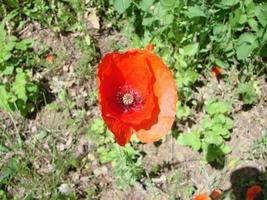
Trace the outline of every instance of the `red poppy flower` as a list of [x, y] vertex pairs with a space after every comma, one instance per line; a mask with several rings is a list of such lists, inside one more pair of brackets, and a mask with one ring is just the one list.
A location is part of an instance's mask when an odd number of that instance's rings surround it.
[[100, 107], [101, 107], [102, 116], [108, 127], [114, 135], [116, 140], [119, 145], [123, 146], [128, 143], [133, 131], [141, 141], [147, 143], [159, 140], [163, 135], [167, 134], [171, 127], [175, 118], [175, 114], [177, 99], [177, 95], [176, 84], [172, 74], [160, 58], [151, 52], [146, 50], [131, 50], [124, 53], [115, 52], [106, 54], [98, 66], [97, 79], [98, 90]]
[[262, 190], [261, 186], [257, 185], [253, 185], [255, 186], [250, 186], [252, 187], [248, 188], [246, 196], [247, 199], [245, 200], [254, 200], [254, 199], [258, 193], [262, 192]]
[[198, 194], [200, 195], [196, 195], [193, 199], [194, 200], [211, 200], [210, 197], [204, 194]]
[[223, 192], [219, 189], [214, 189], [216, 190], [213, 190], [210, 196], [215, 200], [218, 200], [220, 197], [222, 193]]
[[222, 68], [218, 66], [214, 66], [213, 68], [212, 66], [211, 72], [212, 76], [216, 77], [220, 76], [221, 72], [222, 74], [223, 69]]
[[54, 56], [50, 54], [46, 55], [46, 60], [49, 64], [53, 63], [54, 59]]

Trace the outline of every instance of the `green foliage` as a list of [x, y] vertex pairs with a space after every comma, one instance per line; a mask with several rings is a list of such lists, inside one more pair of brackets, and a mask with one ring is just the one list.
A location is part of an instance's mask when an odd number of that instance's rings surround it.
[[20, 167], [20, 163], [18, 158], [13, 158], [9, 160], [4, 167], [1, 168], [0, 183], [1, 184], [7, 184], [16, 174]]
[[263, 136], [253, 142], [253, 143], [249, 150], [250, 156], [252, 156], [252, 157], [257, 159], [261, 158], [266, 159], [267, 157], [267, 132], [266, 130], [264, 135], [263, 133]]
[[192, 114], [190, 108], [186, 105], [181, 105], [183, 104], [179, 101], [177, 105], [176, 117], [179, 119], [184, 119], [188, 117]]
[[258, 85], [256, 81], [251, 81], [249, 82], [241, 83], [238, 85], [237, 92], [244, 103], [246, 105], [251, 105], [257, 103], [259, 96], [259, 90]]
[[99, 119], [95, 119], [90, 127], [89, 132], [89, 138], [93, 138], [97, 141], [100, 146], [96, 149], [99, 155], [100, 162], [104, 164], [105, 163], [111, 163], [114, 173], [115, 173], [117, 185], [124, 190], [128, 190], [130, 186], [134, 185], [137, 180], [140, 180], [143, 170], [141, 166], [141, 159], [142, 157], [140, 152], [136, 149], [129, 145], [124, 146], [126, 147], [121, 147], [116, 144], [112, 135], [106, 128], [103, 120]]
[[143, 0], [141, 1], [129, 1], [125, 4], [119, 4], [128, 6], [119, 9], [116, 5], [114, 9], [125, 15], [128, 21], [119, 25], [132, 42], [134, 47], [142, 48], [149, 42], [155, 44], [157, 52], [173, 70], [179, 87], [179, 96], [183, 103], [189, 103], [194, 100], [191, 95], [193, 89], [198, 82], [201, 74], [209, 73], [211, 67], [217, 65], [227, 70], [232, 67], [240, 66], [245, 69], [246, 64], [250, 62], [253, 66], [250, 71], [244, 70], [240, 70], [239, 77], [262, 73], [263, 63], [257, 59], [257, 56], [264, 56], [267, 43], [267, 21], [265, 13], [267, 4], [262, 1], [257, 2], [250, 0], [241, 1], [229, 0], [223, 0], [216, 2], [208, 2], [200, 1], [196, 2], [188, 1], [160, 0], [162, 1]]
[[111, 162], [113, 168], [115, 173], [117, 185], [121, 188], [125, 190], [128, 190], [130, 186], [134, 185], [136, 181], [141, 179], [142, 173], [141, 160], [141, 156], [140, 152], [133, 148], [132, 146], [128, 145], [122, 148], [117, 145], [118, 144], [114, 144], [108, 147], [100, 147], [98, 148], [98, 152], [100, 156], [100, 162], [103, 163]]
[[92, 124], [90, 128], [90, 129], [94, 134], [98, 134], [99, 135], [105, 132], [106, 129], [104, 121], [100, 119], [95, 119]]
[[26, 60], [27, 59], [25, 54], [32, 45], [33, 41], [27, 39], [19, 41], [17, 39], [15, 36], [10, 36], [6, 34], [4, 23], [0, 21], [0, 45], [2, 49], [0, 53], [0, 91], [1, 95], [0, 104], [0, 108], [1, 108], [7, 111], [14, 111], [18, 110], [24, 117], [30, 112], [34, 111], [34, 105], [37, 99], [38, 93], [38, 88], [37, 84], [30, 80], [32, 73], [30, 69], [24, 69]]
[[84, 22], [85, 20], [84, 16], [85, 10], [85, 2], [77, 0], [59, 1], [52, 1], [36, 0], [24, 2], [22, 15], [25, 15], [34, 20], [38, 21], [42, 24], [47, 25], [54, 29], [56, 31], [65, 30], [63, 31], [85, 30]]
[[4, 191], [2, 190], [0, 190], [0, 199], [5, 200], [7, 200], [7, 197]]
[[244, 33], [237, 39], [236, 44], [237, 59], [242, 60], [248, 57], [251, 53], [254, 50], [259, 46], [256, 35], [252, 33]]
[[169, 200], [182, 199], [192, 199], [192, 195], [195, 191], [195, 189], [192, 183], [188, 184], [185, 184], [185, 180], [187, 179], [183, 173], [181, 171], [177, 170], [167, 177], [168, 193], [170, 196]]
[[76, 46], [81, 50], [82, 55], [80, 59], [76, 70], [78, 74], [85, 77], [90, 76], [92, 72], [92, 68], [91, 64], [95, 57], [95, 48], [93, 44], [89, 35], [84, 36], [86, 37], [77, 37], [75, 41], [76, 42]]
[[221, 102], [216, 99], [212, 99], [206, 103], [205, 108], [206, 113], [201, 122], [199, 126], [195, 127], [187, 133], [183, 134], [178, 137], [178, 143], [182, 145], [189, 146], [196, 151], [203, 151], [205, 158], [207, 162], [221, 162], [224, 156], [225, 155], [231, 152], [230, 148], [226, 143], [225, 145], [225, 140], [228, 140], [231, 136], [230, 130], [233, 128], [233, 120], [228, 116], [231, 108], [228, 103]]
[[129, 8], [131, 4], [131, 0], [114, 0], [114, 6], [115, 10], [119, 12], [120, 14], [124, 12], [127, 8]]

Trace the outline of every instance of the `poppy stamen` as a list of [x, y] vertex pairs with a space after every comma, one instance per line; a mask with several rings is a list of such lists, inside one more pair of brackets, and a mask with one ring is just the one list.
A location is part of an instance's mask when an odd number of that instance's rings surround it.
[[130, 105], [134, 102], [134, 98], [133, 95], [129, 94], [131, 93], [127, 93], [123, 95], [122, 100], [123, 104], [126, 105]]

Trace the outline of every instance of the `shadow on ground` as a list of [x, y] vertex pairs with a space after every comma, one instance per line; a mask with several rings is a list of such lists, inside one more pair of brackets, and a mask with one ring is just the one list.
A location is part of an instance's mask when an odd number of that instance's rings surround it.
[[266, 200], [267, 198], [267, 174], [266, 170], [262, 173], [259, 169], [252, 167], [245, 167], [236, 170], [232, 172], [231, 177], [231, 188], [227, 191], [231, 191], [235, 200], [246, 200], [246, 195], [248, 188], [249, 188], [254, 185], [258, 185], [262, 187], [262, 192], [258, 193], [255, 198], [254, 200]]

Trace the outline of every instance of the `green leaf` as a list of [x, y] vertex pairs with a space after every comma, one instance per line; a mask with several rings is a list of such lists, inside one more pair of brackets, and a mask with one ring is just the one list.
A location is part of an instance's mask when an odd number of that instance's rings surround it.
[[173, 8], [175, 5], [176, 4], [176, 0], [160, 0], [160, 4], [165, 8]]
[[216, 126], [212, 127], [212, 132], [214, 132], [214, 134], [219, 135], [220, 135], [224, 138], [229, 138], [230, 136], [230, 132], [222, 125], [214, 125]]
[[200, 133], [196, 131], [191, 131], [191, 132], [184, 134], [180, 135], [177, 140], [177, 142], [181, 145], [189, 146], [193, 148], [192, 149], [196, 151], [200, 150], [201, 146]]
[[152, 16], [153, 17], [149, 17], [143, 18], [142, 25], [145, 26], [150, 26], [153, 22], [157, 20], [156, 18]]
[[37, 100], [38, 94], [38, 87], [35, 83], [31, 82], [28, 82], [26, 88], [28, 95], [28, 99], [32, 101], [33, 102], [35, 102]]
[[168, 14], [164, 16], [163, 19], [163, 23], [164, 25], [168, 25], [172, 23], [174, 19], [174, 15], [172, 14]]
[[229, 67], [229, 63], [228, 65], [227, 61], [223, 61], [219, 59], [215, 59], [215, 63], [216, 65], [225, 69]]
[[5, 42], [6, 34], [4, 27], [4, 23], [0, 23], [0, 44]]
[[114, 6], [115, 10], [121, 14], [127, 10], [125, 9], [128, 9], [129, 8], [131, 4], [131, 0], [114, 0]]
[[224, 125], [225, 128], [229, 130], [233, 128], [234, 124], [234, 122], [231, 118], [227, 117], [226, 117]]
[[252, 18], [248, 20], [248, 23], [250, 27], [251, 27], [253, 31], [257, 32], [259, 28], [258, 29], [258, 24], [256, 20], [253, 18]]
[[25, 104], [28, 98], [27, 95], [26, 87], [28, 79], [27, 74], [22, 71], [22, 69], [18, 68], [17, 70], [17, 74], [15, 80], [15, 81], [12, 85], [12, 91], [17, 95], [18, 99], [24, 100], [23, 101]]
[[212, 120], [210, 115], [205, 115], [203, 119], [201, 124], [205, 130], [211, 129], [213, 125], [214, 121]]
[[176, 117], [179, 119], [182, 119], [187, 117], [190, 116], [191, 112], [190, 108], [188, 106], [184, 105], [182, 105], [180, 101], [179, 101], [177, 105]]
[[91, 131], [97, 134], [103, 134], [105, 131], [105, 122], [104, 124], [103, 120], [99, 119], [95, 119], [93, 122], [93, 123], [90, 128]]
[[12, 75], [12, 74], [14, 70], [14, 66], [10, 65], [12, 66], [7, 66], [2, 70], [4, 71], [0, 72], [0, 74], [5, 75]]
[[253, 82], [249, 82], [245, 83], [240, 83], [237, 89], [237, 91], [244, 103], [244, 104], [251, 105], [257, 102], [258, 98], [258, 93], [257, 95], [256, 88], [254, 86]]
[[256, 11], [256, 6], [254, 2], [252, 1], [254, 0], [247, 0], [246, 2], [245, 0], [246, 8], [247, 17], [250, 19], [254, 18], [256, 16], [255, 9]]
[[30, 47], [32, 46], [33, 42], [33, 40], [31, 39], [25, 39], [21, 41], [16, 43], [15, 48], [19, 50], [25, 51], [26, 50]]
[[222, 114], [226, 113], [230, 111], [230, 107], [227, 103], [223, 102], [213, 101], [215, 100], [212, 100], [208, 101], [205, 107], [205, 110], [211, 115], [222, 113]]
[[221, 5], [228, 6], [230, 7], [235, 5], [241, 1], [237, 0], [222, 0], [220, 3]]
[[209, 144], [213, 144], [220, 145], [222, 144], [224, 140], [223, 139], [220, 135], [215, 132], [211, 131], [205, 131], [204, 134], [204, 141]]
[[0, 153], [3, 152], [4, 153], [9, 152], [9, 149], [5, 146], [1, 144], [0, 145]]
[[229, 25], [221, 24], [216, 24], [213, 28], [213, 35], [215, 35], [211, 38], [217, 42], [221, 42], [223, 45], [224, 46], [225, 46], [227, 42], [228, 43], [231, 37], [231, 27]]
[[154, 2], [156, 0], [142, 0], [139, 5], [142, 10], [144, 11], [148, 11], [150, 7]]
[[16, 9], [14, 10], [10, 12], [8, 12], [10, 13], [6, 15], [3, 21], [4, 22], [12, 20], [19, 12], [18, 13], [18, 9]]
[[231, 153], [232, 150], [231, 147], [225, 144], [224, 144], [220, 146], [221, 149], [224, 154], [228, 154]]
[[0, 92], [1, 96], [0, 101], [0, 108], [1, 108], [7, 111], [11, 111], [11, 109], [9, 105], [9, 101], [10, 95], [6, 90], [6, 89], [5, 85], [4, 85], [0, 83]]
[[221, 149], [220, 146], [214, 145], [215, 144], [212, 144], [208, 145], [206, 152], [207, 153], [206, 155], [206, 159], [208, 162], [212, 162], [216, 160], [219, 161], [224, 155], [224, 154]]
[[190, 18], [201, 17], [206, 17], [206, 15], [200, 6], [194, 5], [196, 6], [190, 6], [188, 7], [188, 11], [185, 12], [185, 15]]
[[183, 47], [183, 49], [182, 54], [185, 55], [189, 56], [193, 56], [198, 52], [199, 44], [197, 43], [193, 43], [188, 45], [187, 45]]
[[252, 33], [243, 33], [238, 39], [236, 42], [236, 48], [237, 58], [240, 60], [242, 60], [248, 57], [252, 52], [252, 51], [258, 47], [257, 37]]
[[258, 20], [264, 28], [267, 24], [267, 3], [264, 4], [260, 5], [257, 6], [255, 11], [256, 15], [256, 16]]
[[179, 72], [176, 73], [176, 77], [177, 83], [179, 87], [188, 86], [190, 86], [194, 84], [198, 79], [199, 74], [196, 72], [192, 70], [188, 69], [189, 70], [186, 70]]

